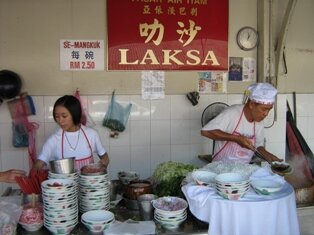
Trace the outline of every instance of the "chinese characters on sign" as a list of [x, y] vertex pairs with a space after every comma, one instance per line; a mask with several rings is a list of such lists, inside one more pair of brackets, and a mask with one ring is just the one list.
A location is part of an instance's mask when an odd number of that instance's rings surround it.
[[60, 40], [60, 69], [63, 70], [89, 71], [94, 70], [104, 70], [104, 40]]
[[228, 71], [228, 0], [118, 0], [107, 0], [108, 42], [108, 70], [115, 70], [209, 70]]

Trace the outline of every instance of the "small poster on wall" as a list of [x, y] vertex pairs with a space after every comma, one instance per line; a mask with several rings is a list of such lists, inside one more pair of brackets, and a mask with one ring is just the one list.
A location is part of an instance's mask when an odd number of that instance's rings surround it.
[[219, 71], [213, 71], [211, 72], [199, 72], [199, 92], [204, 94], [205, 93], [224, 93], [228, 90], [226, 89], [227, 83], [227, 72]]
[[104, 70], [104, 40], [60, 40], [60, 69], [63, 71], [67, 70], [82, 71], [87, 71]]
[[238, 81], [249, 82], [256, 81], [256, 61], [254, 58], [242, 57], [230, 57], [229, 60], [229, 81]]
[[142, 74], [142, 97], [144, 100], [151, 99], [149, 100], [158, 99], [163, 99], [165, 96], [165, 91], [164, 93], [165, 85], [165, 72], [163, 71], [143, 71]]

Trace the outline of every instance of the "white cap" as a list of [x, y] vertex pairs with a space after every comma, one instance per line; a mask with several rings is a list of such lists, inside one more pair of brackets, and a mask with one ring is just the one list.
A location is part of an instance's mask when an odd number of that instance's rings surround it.
[[249, 99], [257, 103], [264, 104], [272, 104], [275, 102], [275, 98], [277, 93], [277, 91], [271, 84], [267, 83], [257, 83], [249, 86], [247, 89], [249, 92]]

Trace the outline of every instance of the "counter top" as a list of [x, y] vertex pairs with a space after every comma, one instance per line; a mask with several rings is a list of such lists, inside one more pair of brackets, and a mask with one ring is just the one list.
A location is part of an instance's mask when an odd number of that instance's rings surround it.
[[[172, 231], [166, 230], [160, 225], [156, 222], [156, 234], [161, 235], [183, 234], [208, 235], [208, 224], [201, 221], [197, 219], [188, 211], [188, 216], [186, 221], [176, 230]], [[115, 214], [115, 219], [121, 222], [131, 219], [136, 221], [140, 221], [139, 210], [129, 210], [125, 205], [123, 199], [116, 207], [110, 210]], [[33, 232], [29, 232], [25, 230], [19, 225], [17, 229], [16, 235], [43, 235], [52, 234], [43, 226], [39, 231]], [[94, 234], [87, 230], [83, 224], [80, 223], [72, 230], [71, 235], [77, 235]]]

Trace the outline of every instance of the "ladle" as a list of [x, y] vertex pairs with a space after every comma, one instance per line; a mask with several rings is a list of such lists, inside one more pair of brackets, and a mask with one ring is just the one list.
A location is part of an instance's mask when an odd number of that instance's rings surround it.
[[284, 165], [284, 163], [276, 162], [272, 162], [266, 159], [263, 154], [259, 152], [260, 151], [255, 148], [254, 147], [254, 152], [255, 156], [256, 156], [266, 161], [270, 164], [272, 169], [275, 171], [282, 173], [287, 173], [289, 172], [284, 172], [289, 169], [290, 165], [285, 163]]

